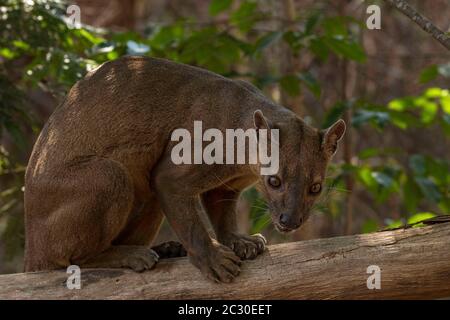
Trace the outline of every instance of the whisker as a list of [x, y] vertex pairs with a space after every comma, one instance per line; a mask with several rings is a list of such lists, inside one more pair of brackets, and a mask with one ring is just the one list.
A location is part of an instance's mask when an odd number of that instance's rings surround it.
[[264, 228], [271, 223], [271, 219], [266, 219], [261, 226], [261, 230], [262, 229]]
[[252, 206], [252, 208], [263, 210], [267, 210], [267, 212], [269, 208], [267, 207]]
[[227, 187], [231, 190], [237, 193], [239, 193], [239, 191], [229, 185], [219, 177], [213, 172], [213, 176], [223, 185]]
[[331, 190], [332, 190], [340, 192], [347, 192], [347, 193], [351, 191], [349, 189], [341, 188], [330, 187], [326, 189]]

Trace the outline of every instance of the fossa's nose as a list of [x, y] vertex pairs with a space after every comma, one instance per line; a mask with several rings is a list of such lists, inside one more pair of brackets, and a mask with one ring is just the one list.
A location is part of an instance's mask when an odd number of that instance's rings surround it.
[[300, 227], [303, 222], [303, 217], [301, 217], [297, 223], [292, 222], [291, 215], [287, 214], [281, 214], [279, 218], [279, 223], [282, 227], [293, 230], [298, 228], [299, 227]]

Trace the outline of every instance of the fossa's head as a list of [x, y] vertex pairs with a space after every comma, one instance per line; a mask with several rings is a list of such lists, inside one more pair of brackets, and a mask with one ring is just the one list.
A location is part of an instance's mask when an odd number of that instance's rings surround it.
[[301, 226], [309, 216], [311, 208], [324, 188], [327, 167], [338, 146], [338, 142], [345, 133], [346, 127], [344, 120], [339, 120], [326, 130], [318, 130], [311, 127], [299, 118], [295, 117], [278, 123], [264, 116], [258, 109], [254, 114], [254, 122], [256, 129], [278, 129], [279, 135], [279, 156], [278, 173], [271, 175], [261, 175], [258, 188], [266, 197], [272, 220], [277, 230], [281, 232], [293, 231]]

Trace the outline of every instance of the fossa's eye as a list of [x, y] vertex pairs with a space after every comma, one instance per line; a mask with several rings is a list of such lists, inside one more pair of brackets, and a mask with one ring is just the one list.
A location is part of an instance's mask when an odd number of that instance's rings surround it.
[[273, 188], [279, 188], [281, 186], [281, 182], [280, 178], [279, 178], [275, 176], [270, 176], [268, 179], [268, 184]]
[[314, 194], [318, 194], [321, 190], [321, 185], [320, 183], [316, 183], [312, 185], [310, 189], [310, 193]]

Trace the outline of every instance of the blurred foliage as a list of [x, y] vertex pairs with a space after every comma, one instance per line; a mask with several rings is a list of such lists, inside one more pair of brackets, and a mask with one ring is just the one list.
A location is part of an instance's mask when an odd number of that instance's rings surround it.
[[[32, 132], [36, 134], [42, 124], [37, 122], [25, 103], [26, 91], [36, 87], [50, 92], [61, 101], [69, 88], [89, 71], [106, 61], [115, 59], [126, 54], [162, 57], [180, 62], [199, 66], [230, 77], [246, 77], [263, 90], [267, 85], [277, 85], [290, 96], [301, 95], [305, 89], [318, 99], [322, 94], [322, 86], [313, 69], [291, 74], [279, 74], [275, 71], [261, 76], [250, 72], [240, 73], [237, 65], [247, 65], [250, 61], [259, 59], [266, 49], [285, 43], [296, 56], [308, 52], [321, 64], [329, 63], [330, 56], [363, 64], [367, 57], [358, 37], [364, 24], [351, 17], [325, 14], [319, 10], [311, 10], [300, 13], [294, 22], [296, 27], [283, 26], [276, 30], [261, 30], [257, 25], [277, 18], [270, 13], [260, 10], [258, 1], [242, 0], [238, 6], [233, 6], [233, 0], [211, 0], [208, 13], [213, 17], [224, 14], [227, 18], [222, 25], [201, 24], [192, 19], [180, 19], [170, 24], [150, 26], [144, 33], [128, 32], [116, 32], [84, 26], [78, 30], [67, 27], [64, 16], [67, 3], [60, 1], [38, 1], [0, 0], [0, 138], [6, 134], [15, 143], [12, 151], [0, 146], [0, 220], [8, 222], [0, 229], [3, 239], [14, 249], [23, 246], [22, 218], [12, 213], [22, 210], [22, 193], [24, 164], [15, 157], [16, 149], [31, 150], [30, 139], [24, 138]], [[361, 232], [370, 232], [387, 226], [391, 227], [430, 216], [421, 212], [426, 208], [434, 214], [447, 214], [450, 210], [449, 187], [450, 186], [449, 159], [438, 159], [422, 154], [407, 154], [401, 147], [390, 149], [374, 146], [361, 151], [350, 164], [335, 164], [329, 169], [333, 173], [330, 183], [330, 191], [345, 191], [343, 179], [346, 175], [353, 175], [359, 188], [366, 189], [377, 203], [384, 203], [392, 196], [400, 197], [403, 208], [401, 220], [385, 220], [382, 225], [370, 218], [363, 224]], [[329, 126], [347, 110], [351, 109], [354, 115], [351, 124], [356, 131], [371, 126], [374, 133], [382, 138], [384, 129], [395, 127], [402, 131], [415, 130], [426, 130], [432, 126], [440, 126], [447, 137], [436, 138], [445, 140], [450, 134], [450, 96], [448, 88], [430, 87], [419, 96], [397, 98], [383, 106], [358, 97], [350, 101], [338, 101], [320, 120], [323, 128]], [[253, 205], [250, 215], [252, 220], [251, 232], [259, 232], [268, 226], [270, 221], [265, 203], [254, 189], [250, 189], [244, 195]], [[450, 64], [430, 66], [417, 76], [423, 84], [439, 77], [450, 77]], [[334, 217], [340, 214], [344, 195], [325, 199], [327, 203], [317, 205], [317, 209], [327, 212]], [[397, 159], [408, 158], [405, 165]]]

